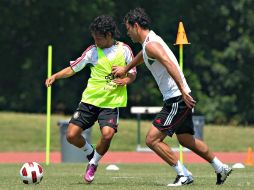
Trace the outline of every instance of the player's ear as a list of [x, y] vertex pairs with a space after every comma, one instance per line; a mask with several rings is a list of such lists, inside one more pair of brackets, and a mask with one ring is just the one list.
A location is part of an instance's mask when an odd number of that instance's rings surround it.
[[140, 26], [136, 21], [133, 26], [137, 28], [141, 27]]

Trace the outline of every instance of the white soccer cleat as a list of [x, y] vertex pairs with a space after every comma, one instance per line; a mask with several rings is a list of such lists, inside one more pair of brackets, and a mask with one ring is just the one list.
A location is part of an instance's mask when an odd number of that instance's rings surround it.
[[193, 181], [193, 177], [192, 175], [186, 176], [181, 175], [177, 175], [175, 180], [174, 182], [167, 185], [167, 186], [172, 187], [180, 186], [185, 185], [187, 185], [193, 183], [194, 179]]
[[222, 168], [222, 171], [219, 173], [217, 173], [217, 180], [216, 185], [220, 185], [224, 183], [225, 182], [227, 178], [230, 174], [232, 172], [232, 168], [225, 164], [224, 164]]

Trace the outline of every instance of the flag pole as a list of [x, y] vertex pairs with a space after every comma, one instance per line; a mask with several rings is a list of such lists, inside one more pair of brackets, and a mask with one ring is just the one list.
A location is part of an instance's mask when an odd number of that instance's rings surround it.
[[[46, 165], [49, 165], [50, 161], [50, 130], [51, 112], [51, 87], [50, 85], [47, 89], [47, 115], [46, 132]], [[52, 74], [52, 47], [50, 44], [48, 47], [48, 74], [47, 72], [48, 79]]]
[[[190, 44], [188, 41], [184, 28], [183, 23], [181, 22], [179, 22], [178, 29], [177, 37], [176, 39], [176, 43], [173, 45], [179, 45], [179, 62], [181, 71], [183, 71], [183, 45], [187, 45]], [[181, 145], [179, 143], [179, 158], [181, 162], [182, 164], [183, 162], [183, 149]]]

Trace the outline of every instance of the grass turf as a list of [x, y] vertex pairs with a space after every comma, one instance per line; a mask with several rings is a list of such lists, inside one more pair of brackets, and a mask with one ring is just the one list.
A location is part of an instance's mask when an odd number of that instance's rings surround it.
[[[52, 164], [49, 166], [42, 165], [44, 169], [44, 178], [40, 185], [24, 185], [19, 178], [19, 170], [22, 164], [0, 164], [0, 190], [11, 189], [41, 189], [45, 190], [50, 189], [97, 189], [107, 189], [118, 190], [133, 189], [144, 190], [169, 189], [166, 185], [174, 180], [175, 176], [175, 172], [165, 164], [119, 164], [120, 171], [105, 171], [106, 165], [100, 165], [96, 174], [95, 181], [91, 185], [84, 184], [82, 176], [85, 168], [85, 164]], [[10, 113], [0, 112], [1, 132], [1, 138], [0, 151], [45, 151], [45, 137], [46, 115], [32, 114]], [[191, 185], [179, 188], [200, 190], [217, 189], [223, 190], [236, 189], [254, 189], [254, 178], [253, 167], [248, 167], [244, 169], [235, 169], [229, 178], [223, 186], [215, 186], [216, 177], [212, 169], [209, 164], [193, 164], [187, 166], [193, 173], [195, 182]], [[215, 126], [206, 125], [204, 129], [204, 139], [211, 149], [215, 151], [246, 151], [248, 146], [253, 146], [252, 138], [254, 134], [254, 127]], [[110, 151], [134, 151], [136, 147], [136, 120], [121, 120], [119, 129], [110, 147]], [[56, 121], [69, 118], [69, 116], [52, 115], [51, 140], [51, 151], [60, 151], [60, 145], [59, 128]], [[142, 121], [141, 136], [142, 144], [144, 147], [144, 139], [147, 129], [152, 125], [150, 121]], [[96, 143], [100, 135], [98, 125], [93, 127], [92, 135], [93, 143]], [[166, 142], [172, 146], [178, 146], [175, 138], [171, 139], [167, 138]]]
[[[44, 177], [41, 183], [37, 185], [27, 185], [22, 183], [19, 177], [19, 170], [22, 164], [0, 164], [0, 190], [18, 189], [16, 190], [25, 189], [61, 190], [68, 189], [83, 190], [90, 189], [103, 190], [107, 189], [114, 190], [155, 190], [170, 189], [166, 185], [174, 180], [175, 176], [175, 172], [165, 164], [119, 164], [120, 171], [105, 171], [106, 165], [100, 165], [96, 173], [94, 181], [92, 184], [85, 184], [83, 181], [83, 174], [85, 166], [84, 164], [52, 164], [48, 166], [42, 165], [44, 170]], [[213, 170], [209, 164], [191, 164], [186, 165], [190, 171], [192, 171], [194, 178], [194, 183], [190, 185], [177, 188], [184, 189], [207, 190], [214, 189], [227, 190], [236, 189], [247, 190], [254, 189], [254, 177], [253, 168], [249, 167], [242, 169], [235, 169], [224, 184], [220, 186], [215, 186], [216, 176]]]
[[[0, 152], [5, 151], [45, 151], [46, 133], [46, 116], [41, 114], [34, 114], [14, 113], [0, 112], [0, 121], [1, 135]], [[212, 151], [237, 151], [246, 152], [248, 147], [252, 147], [253, 145], [254, 127], [228, 126], [217, 126], [205, 125], [204, 130], [204, 140], [209, 146]], [[120, 123], [118, 131], [112, 141], [110, 151], [135, 151], [136, 147], [137, 131], [137, 124], [135, 120], [120, 119]], [[56, 125], [59, 120], [65, 120], [70, 118], [70, 116], [52, 115], [51, 120], [51, 151], [60, 151], [61, 147], [60, 142], [60, 137], [59, 126]], [[147, 130], [151, 125], [151, 121], [142, 121], [141, 126], [141, 138], [142, 146], [146, 146], [144, 141]], [[98, 140], [100, 135], [101, 134], [97, 123], [92, 129], [92, 143], [96, 143]], [[173, 147], [178, 147], [178, 145], [175, 137], [171, 138], [166, 138], [164, 141]]]

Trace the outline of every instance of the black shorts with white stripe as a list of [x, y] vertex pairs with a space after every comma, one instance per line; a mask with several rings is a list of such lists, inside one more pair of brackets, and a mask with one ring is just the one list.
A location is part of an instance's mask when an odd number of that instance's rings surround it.
[[76, 110], [71, 119], [69, 122], [70, 123], [74, 124], [80, 127], [84, 130], [89, 128], [93, 126], [96, 121], [98, 121], [100, 128], [107, 126], [111, 127], [111, 128], [115, 129], [115, 132], [117, 132], [118, 123], [119, 117], [119, 109], [117, 108], [102, 108], [92, 105], [82, 102], [80, 102], [77, 109]]
[[184, 101], [182, 100], [182, 96], [178, 96], [169, 99], [165, 101], [162, 109], [156, 116], [153, 122], [153, 125], [161, 131], [171, 137], [174, 133], [178, 134], [182, 134], [186, 133], [194, 135], [194, 128], [192, 118], [192, 109], [188, 108]]

